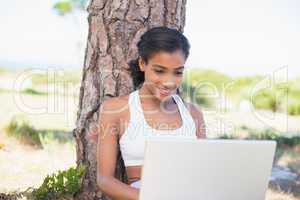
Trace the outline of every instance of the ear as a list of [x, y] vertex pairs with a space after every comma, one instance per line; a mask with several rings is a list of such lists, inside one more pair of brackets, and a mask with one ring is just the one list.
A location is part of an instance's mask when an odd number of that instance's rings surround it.
[[140, 56], [138, 60], [140, 70], [143, 71], [145, 71], [145, 62]]

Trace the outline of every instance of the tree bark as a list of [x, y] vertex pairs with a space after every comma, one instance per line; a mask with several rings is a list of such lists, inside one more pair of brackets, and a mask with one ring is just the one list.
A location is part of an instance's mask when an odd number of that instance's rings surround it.
[[[91, 0], [88, 10], [89, 14], [88, 20], [89, 24], [89, 31], [86, 49], [80, 93], [79, 106], [77, 117], [76, 127], [73, 131], [77, 146], [77, 165], [83, 164], [88, 166], [88, 170], [83, 180], [81, 190], [74, 199], [87, 200], [98, 199], [105, 200], [109, 198], [102, 194], [97, 187], [96, 180], [96, 141], [89, 139], [89, 135], [97, 126], [98, 117], [100, 104], [106, 99], [116, 96], [128, 94], [135, 89], [130, 75], [126, 69], [128, 69], [128, 61], [137, 57], [137, 52], [136, 45], [141, 35], [147, 30], [153, 27], [160, 26], [165, 26], [173, 28], [183, 32], [185, 21], [185, 10], [186, 0]], [[116, 177], [123, 182], [127, 181], [124, 164], [119, 148], [117, 167], [115, 173]]]

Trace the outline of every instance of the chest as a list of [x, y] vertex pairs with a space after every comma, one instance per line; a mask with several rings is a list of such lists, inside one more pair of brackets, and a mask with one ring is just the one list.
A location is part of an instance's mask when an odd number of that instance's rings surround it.
[[[180, 128], [183, 124], [183, 120], [179, 110], [175, 108], [172, 108], [167, 110], [163, 110], [163, 111], [158, 109], [150, 108], [145, 107], [141, 113], [143, 119], [139, 120], [144, 120], [144, 124], [145, 123], [152, 128], [158, 130], [174, 130]], [[128, 125], [130, 121], [130, 115], [129, 108], [128, 110], [124, 112], [122, 116], [120, 118], [120, 135], [122, 135], [128, 126]]]

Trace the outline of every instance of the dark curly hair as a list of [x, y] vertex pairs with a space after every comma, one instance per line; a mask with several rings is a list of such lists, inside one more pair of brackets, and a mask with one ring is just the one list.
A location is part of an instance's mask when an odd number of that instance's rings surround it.
[[186, 60], [189, 54], [190, 46], [187, 38], [180, 32], [178, 30], [166, 27], [155, 27], [150, 29], [143, 34], [137, 44], [138, 54], [139, 57], [136, 59], [132, 60], [128, 63], [131, 76], [133, 80], [134, 88], [140, 88], [145, 79], [144, 72], [140, 70], [139, 65], [139, 58], [141, 58], [147, 63], [149, 59], [154, 54], [160, 51], [163, 51], [171, 53], [177, 50], [182, 50]]

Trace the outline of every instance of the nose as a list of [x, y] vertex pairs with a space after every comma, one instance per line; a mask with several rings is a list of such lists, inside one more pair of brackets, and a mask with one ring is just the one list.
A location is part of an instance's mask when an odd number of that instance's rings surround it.
[[162, 85], [163, 89], [174, 89], [176, 86], [176, 82], [174, 78], [171, 79], [163, 82]]

